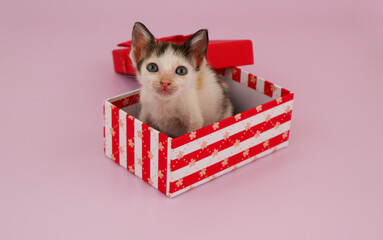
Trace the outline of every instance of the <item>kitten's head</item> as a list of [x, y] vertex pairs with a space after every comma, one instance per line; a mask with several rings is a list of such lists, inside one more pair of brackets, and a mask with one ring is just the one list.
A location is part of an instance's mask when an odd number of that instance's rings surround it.
[[199, 72], [206, 64], [206, 55], [208, 43], [208, 35], [207, 30], [199, 30], [193, 35], [183, 44], [179, 44], [162, 41], [158, 42], [146, 27], [142, 24], [137, 22], [134, 26], [132, 34], [132, 48], [130, 53], [130, 57], [136, 70], [137, 77], [142, 87], [148, 89], [159, 98], [165, 100], [171, 99], [194, 86]]

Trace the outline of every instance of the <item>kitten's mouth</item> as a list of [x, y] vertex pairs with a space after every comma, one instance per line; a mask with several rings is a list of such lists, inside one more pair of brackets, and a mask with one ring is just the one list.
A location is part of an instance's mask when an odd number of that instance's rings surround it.
[[159, 88], [161, 89], [157, 89], [157, 92], [162, 95], [170, 95], [175, 92], [174, 91], [173, 89], [165, 88]]
[[158, 96], [162, 98], [169, 98], [173, 96], [176, 91], [176, 89], [172, 88], [156, 88], [155, 90]]

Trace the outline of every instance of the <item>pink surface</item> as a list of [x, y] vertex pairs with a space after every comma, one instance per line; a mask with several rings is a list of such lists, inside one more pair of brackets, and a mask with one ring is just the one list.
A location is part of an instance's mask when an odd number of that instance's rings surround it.
[[[0, 10], [0, 98], [2, 105], [0, 116], [0, 239], [249, 239], [381, 239], [383, 231], [382, 150], [382, 118], [383, 32], [382, 1], [237, 1], [229, 3], [196, 0], [184, 5], [177, 1], [144, 1], [133, 3], [126, 1], [18, 1], [2, 0]], [[243, 68], [295, 92], [295, 99], [290, 144], [288, 148], [277, 152], [173, 199], [169, 199], [104, 156], [102, 144], [102, 100], [138, 87], [134, 80], [113, 72], [111, 51], [117, 43], [128, 40], [133, 24], [137, 20], [142, 21], [159, 37], [177, 34], [188, 34], [201, 28], [209, 28], [211, 39], [252, 39], [254, 44], [255, 65]]]

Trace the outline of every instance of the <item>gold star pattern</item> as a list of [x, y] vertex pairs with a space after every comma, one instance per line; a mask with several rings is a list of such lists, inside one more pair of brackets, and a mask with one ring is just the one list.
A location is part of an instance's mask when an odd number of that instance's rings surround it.
[[122, 103], [124, 106], [128, 106], [130, 101], [129, 102], [129, 98], [125, 98], [122, 102]]
[[235, 146], [233, 147], [238, 147], [240, 143], [240, 141], [238, 138], [233, 145]]
[[179, 186], [183, 185], [183, 179], [179, 179], [176, 183], [177, 187], [181, 187]]
[[253, 83], [257, 82], [256, 81], [256, 76], [252, 75], [250, 75], [250, 81]]
[[268, 113], [265, 118], [266, 123], [267, 122], [270, 121], [271, 117], [270, 113], [269, 115]]
[[282, 97], [280, 97], [276, 99], [277, 104], [280, 104], [282, 101]]
[[243, 153], [244, 158], [245, 157], [249, 155], [249, 149], [245, 150]]
[[129, 139], [128, 141], [128, 145], [133, 148], [134, 147], [134, 143], [132, 139]]
[[205, 141], [203, 141], [201, 145], [201, 149], [203, 149], [207, 147], [207, 142]]
[[195, 165], [195, 159], [191, 159], [188, 165], [190, 166], [188, 167], [191, 167]]
[[138, 131], [137, 136], [142, 139], [143, 137], [142, 131]]
[[120, 118], [118, 122], [119, 126], [119, 127], [123, 127], [124, 125], [123, 121], [122, 121]]
[[214, 157], [218, 155], [218, 150], [216, 149], [215, 148], [212, 154], [213, 158]]
[[116, 134], [114, 129], [112, 128], [110, 128], [111, 135], [114, 136], [116, 135], [114, 134]]
[[287, 114], [291, 111], [291, 107], [289, 106], [288, 105], [285, 109], [285, 113]]
[[158, 172], [158, 176], [161, 180], [162, 179], [164, 175], [163, 175], [161, 170], [159, 170]]
[[282, 135], [283, 139], [284, 139], [288, 137], [288, 132], [286, 132]]
[[271, 85], [271, 87], [270, 87], [272, 92], [275, 92], [277, 88], [276, 87], [275, 85]]
[[262, 110], [262, 105], [260, 105], [256, 107], [257, 112], [263, 111]]
[[151, 178], [148, 178], [148, 180], [147, 178], [148, 184], [153, 185], [153, 182]]
[[222, 161], [222, 166], [226, 166], [228, 163], [228, 159], [227, 158]]
[[112, 152], [111, 157], [111, 159], [114, 161], [116, 161], [116, 158], [114, 154]]
[[133, 166], [129, 166], [128, 169], [131, 173], [134, 173], [134, 169]]
[[236, 121], [240, 120], [241, 118], [241, 113], [237, 114], [235, 116]]
[[213, 124], [213, 129], [216, 130], [219, 128], [219, 122], [217, 122]]
[[189, 136], [190, 140], [194, 140], [192, 139], [196, 138], [196, 132], [194, 131], [190, 133]]
[[276, 122], [274, 128], [277, 129], [280, 127], [280, 122]]
[[148, 151], [148, 156], [151, 160], [152, 159], [154, 158], [154, 154], [150, 151]]
[[178, 155], [177, 156], [177, 157], [179, 161], [182, 157], [183, 159], [183, 151], [179, 151]]
[[119, 146], [119, 152], [122, 154], [124, 154], [124, 150], [122, 146]]
[[229, 132], [225, 132], [224, 137], [223, 135], [224, 140], [228, 139], [229, 137]]
[[246, 131], [250, 129], [251, 128], [251, 124], [249, 123], [247, 123], [245, 127]]
[[260, 135], [261, 133], [258, 129], [255, 134], [255, 138], [258, 138]]
[[137, 164], [141, 166], [143, 165], [143, 163], [142, 158], [138, 158], [137, 160]]
[[255, 161], [259, 158], [256, 156], [254, 156], [252, 160], [253, 161]]
[[266, 140], [263, 144], [264, 149], [265, 148], [269, 146], [269, 140]]
[[200, 174], [201, 177], [205, 175], [206, 173], [206, 168], [204, 169], [202, 169], [199, 174]]
[[162, 143], [160, 143], [162, 142], [158, 143], [158, 149], [161, 151], [163, 151], [164, 147]]

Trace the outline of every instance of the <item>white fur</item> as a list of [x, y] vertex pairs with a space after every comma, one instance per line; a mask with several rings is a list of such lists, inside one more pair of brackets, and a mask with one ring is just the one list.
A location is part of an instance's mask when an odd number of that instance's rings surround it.
[[[162, 56], [158, 57], [154, 54], [146, 59], [142, 62], [141, 72], [136, 74], [141, 87], [140, 101], [142, 105], [142, 109], [139, 118], [142, 121], [156, 128], [168, 136], [175, 137], [191, 132], [220, 120], [222, 117], [220, 113], [222, 104], [223, 94], [221, 86], [217, 83], [216, 75], [206, 64], [206, 60], [203, 61], [200, 67], [200, 71], [196, 71], [194, 66], [184, 57], [173, 52], [172, 48], [168, 48]], [[160, 84], [161, 78], [165, 78], [171, 81], [169, 88], [170, 94], [161, 94], [162, 88]], [[176, 67], [183, 66], [187, 68], [188, 72], [185, 76], [176, 75]], [[145, 67], [150, 63], [156, 63], [159, 69], [159, 72], [149, 72]], [[198, 76], [203, 81], [199, 90], [197, 87], [197, 80]], [[223, 118], [229, 117], [232, 111], [231, 105]]]

